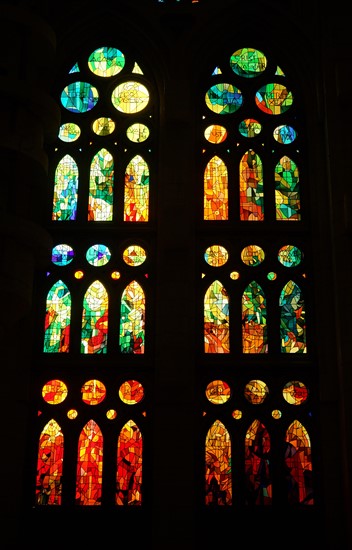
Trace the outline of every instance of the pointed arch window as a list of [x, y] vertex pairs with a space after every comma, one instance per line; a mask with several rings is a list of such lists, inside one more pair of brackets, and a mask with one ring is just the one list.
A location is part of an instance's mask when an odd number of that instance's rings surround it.
[[41, 434], [36, 442], [36, 488], [33, 505], [71, 507], [75, 503], [80, 506], [142, 506], [145, 480], [142, 475], [144, 456], [143, 434], [147, 423], [146, 388], [150, 388], [151, 356], [146, 327], [147, 299], [153, 285], [153, 250], [155, 235], [154, 145], [156, 141], [157, 99], [153, 76], [143, 59], [136, 60], [130, 53], [113, 44], [101, 45], [92, 42], [90, 53], [85, 50], [75, 52], [75, 59], [66, 62], [72, 70], [65, 70], [60, 84], [61, 124], [56, 141], [50, 152], [50, 173], [52, 184], [47, 226], [54, 244], [45, 277], [46, 301], [39, 315], [43, 327], [37, 360], [38, 376], [36, 394], [41, 396], [38, 402], [37, 433]]
[[[198, 228], [198, 253], [204, 323], [204, 344], [199, 366], [199, 384], [203, 386], [207, 401], [202, 411], [206, 451], [203, 501], [207, 505], [234, 506], [313, 505], [315, 492], [313, 459], [314, 447], [304, 425], [310, 425], [314, 409], [314, 376], [317, 367], [312, 354], [311, 326], [313, 299], [309, 293], [311, 239], [309, 227], [308, 184], [301, 176], [304, 172], [303, 157], [304, 116], [295, 80], [275, 63], [274, 55], [254, 47], [238, 47], [221, 54], [215, 68], [209, 65], [208, 80], [200, 92], [200, 116], [202, 120], [203, 212]], [[225, 483], [244, 489], [230, 498], [223, 489]], [[226, 441], [231, 441], [233, 459], [230, 467]], [[292, 407], [298, 410], [296, 420], [292, 421]], [[226, 346], [222, 343], [226, 329]], [[214, 413], [219, 420], [213, 422]]]

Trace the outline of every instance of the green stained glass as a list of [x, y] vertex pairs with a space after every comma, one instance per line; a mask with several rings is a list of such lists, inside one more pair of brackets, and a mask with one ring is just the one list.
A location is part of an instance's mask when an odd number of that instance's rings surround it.
[[276, 218], [278, 220], [286, 220], [297, 221], [301, 220], [300, 203], [299, 169], [294, 161], [287, 156], [283, 156], [275, 167], [275, 178], [276, 186], [275, 190]]
[[77, 211], [78, 187], [78, 168], [76, 163], [70, 155], [65, 155], [58, 164], [55, 173], [55, 178], [53, 202], [52, 220], [57, 221], [75, 220]]
[[136, 113], [141, 111], [149, 104], [149, 91], [144, 85], [136, 81], [127, 81], [117, 86], [112, 93], [111, 100], [114, 107], [119, 111], [128, 114]]
[[94, 133], [100, 136], [105, 136], [109, 135], [113, 133], [115, 129], [115, 123], [111, 118], [107, 117], [100, 117], [94, 121], [92, 125], [92, 129]]
[[66, 123], [62, 125], [61, 125], [59, 129], [59, 139], [60, 139], [65, 142], [71, 142], [75, 141], [80, 137], [81, 131], [78, 125], [74, 123]]
[[240, 219], [243, 221], [264, 221], [264, 203], [263, 180], [263, 170], [261, 158], [250, 148], [243, 156], [240, 162], [239, 170], [240, 180]]
[[280, 263], [284, 266], [289, 268], [294, 267], [300, 264], [303, 258], [303, 254], [299, 248], [293, 245], [286, 245], [281, 247], [278, 253], [278, 259]]
[[267, 64], [267, 60], [264, 54], [260, 51], [253, 48], [241, 48], [232, 54], [230, 58], [230, 65], [232, 69], [237, 75], [248, 78], [252, 78], [257, 76], [261, 74], [265, 71]]
[[241, 107], [243, 100], [242, 94], [240, 90], [232, 84], [224, 83], [218, 83], [209, 89], [205, 96], [205, 101], [208, 108], [215, 113], [223, 115], [234, 113]]
[[113, 192], [114, 170], [114, 163], [113, 158], [110, 152], [104, 148], [103, 148], [94, 156], [91, 164], [90, 173], [89, 201], [88, 208], [88, 221], [111, 221], [113, 217]]
[[140, 123], [136, 123], [128, 127], [128, 128], [126, 132], [127, 137], [131, 141], [135, 143], [140, 143], [145, 141], [149, 136], [149, 128], [145, 125]]
[[97, 244], [90, 247], [89, 248], [86, 254], [86, 258], [89, 264], [97, 267], [106, 265], [110, 261], [111, 253], [109, 249], [106, 245], [101, 244]]
[[223, 160], [217, 156], [214, 156], [208, 163], [204, 172], [204, 220], [228, 220], [228, 170]]
[[250, 354], [267, 353], [268, 349], [267, 340], [266, 301], [264, 293], [261, 287], [256, 281], [252, 281], [246, 288], [242, 296], [242, 347], [243, 353]]
[[108, 295], [106, 289], [99, 281], [95, 281], [89, 287], [84, 297], [83, 305], [82, 322], [81, 345], [81, 353], [87, 354], [98, 353], [107, 353], [108, 321]]
[[87, 82], [78, 81], [70, 84], [65, 87], [61, 95], [61, 102], [64, 107], [71, 112], [76, 113], [84, 113], [93, 109], [98, 101], [99, 95], [97, 89]]
[[145, 346], [145, 300], [144, 291], [137, 281], [132, 281], [125, 289], [121, 297], [120, 333], [119, 340], [121, 352], [131, 354], [143, 354]]
[[59, 279], [51, 288], [48, 293], [46, 303], [45, 327], [44, 340], [44, 346], [43, 351], [46, 353], [64, 353], [69, 351], [70, 335], [71, 303], [71, 295], [67, 287], [63, 281]]
[[239, 131], [241, 135], [247, 138], [252, 138], [257, 136], [261, 131], [262, 127], [260, 123], [254, 119], [249, 118], [242, 121], [239, 125]]
[[115, 75], [119, 73], [123, 68], [125, 64], [125, 58], [122, 52], [116, 48], [108, 47], [100, 47], [93, 52], [89, 57], [88, 62], [88, 66], [91, 71], [95, 74], [102, 77], [110, 77]]
[[305, 305], [302, 295], [301, 290], [298, 285], [291, 280], [284, 287], [280, 295], [279, 305], [281, 312], [280, 319], [281, 353], [307, 353], [306, 338]]
[[204, 349], [205, 353], [230, 353], [229, 315], [229, 298], [226, 290], [220, 281], [216, 280], [210, 286], [205, 293], [204, 302]]
[[126, 168], [125, 175], [124, 198], [124, 221], [133, 222], [144, 222], [148, 221], [149, 215], [149, 167], [147, 163], [140, 155], [136, 155], [129, 163]]
[[255, 100], [256, 104], [260, 110], [267, 114], [278, 115], [285, 113], [293, 104], [293, 97], [292, 92], [287, 89], [284, 85], [276, 83], [271, 83], [264, 86], [258, 90], [255, 96]]

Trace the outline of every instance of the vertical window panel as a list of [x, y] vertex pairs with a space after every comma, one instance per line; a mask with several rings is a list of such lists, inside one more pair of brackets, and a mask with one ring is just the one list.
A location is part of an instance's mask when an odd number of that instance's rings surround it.
[[266, 299], [263, 291], [261, 287], [256, 281], [252, 281], [246, 288], [242, 296], [242, 345], [243, 353], [268, 353], [267, 334], [266, 305]]
[[67, 154], [60, 161], [57, 166], [55, 173], [54, 193], [53, 202], [52, 221], [60, 221], [75, 220], [77, 212], [78, 188], [79, 176], [77, 164], [71, 156]]
[[210, 428], [207, 434], [205, 444], [205, 501], [206, 505], [228, 505], [232, 504], [232, 495], [231, 438], [227, 429], [223, 423], [216, 419]]
[[59, 425], [53, 418], [45, 426], [40, 436], [39, 443], [37, 466], [36, 493], [36, 500], [38, 505], [60, 505], [62, 496], [62, 482], [63, 466], [64, 444], [64, 438]]
[[98, 353], [107, 353], [108, 323], [108, 295], [106, 290], [100, 281], [96, 281], [87, 289], [83, 302], [82, 325], [81, 348], [81, 352], [85, 354]]
[[118, 438], [117, 453], [116, 497], [116, 505], [142, 505], [142, 464], [143, 443], [141, 431], [133, 420], [129, 420], [122, 428]]
[[277, 220], [291, 220], [296, 221], [301, 219], [300, 206], [299, 172], [298, 167], [294, 161], [287, 156], [283, 156], [277, 164], [275, 168], [275, 180], [276, 184], [275, 193], [276, 217]]
[[71, 307], [71, 296], [67, 287], [63, 281], [59, 279], [52, 287], [47, 294], [46, 307], [44, 343], [44, 353], [64, 353], [69, 351], [70, 331]]
[[222, 159], [215, 155], [208, 163], [204, 172], [204, 220], [228, 220], [228, 171], [226, 165]]
[[131, 222], [147, 222], [149, 218], [149, 167], [147, 163], [140, 155], [136, 155], [129, 163], [126, 168], [125, 177], [124, 206], [124, 221]]
[[281, 349], [282, 353], [307, 353], [306, 338], [305, 305], [301, 290], [298, 285], [291, 280], [284, 287], [281, 293], [279, 302], [281, 313], [280, 319], [281, 341]]
[[94, 420], [90, 420], [84, 427], [79, 437], [78, 450], [76, 484], [76, 504], [81, 505], [101, 505], [102, 491], [103, 457], [103, 437], [99, 427]]
[[264, 505], [272, 505], [272, 480], [270, 458], [270, 436], [265, 426], [260, 421], [256, 419], [247, 430], [245, 440], [245, 451], [246, 493], [246, 500], [247, 504]]
[[312, 468], [311, 447], [310, 438], [306, 429], [298, 420], [294, 420], [286, 431], [286, 446], [285, 461], [287, 473], [288, 493], [288, 501], [292, 504], [302, 504], [311, 505], [314, 503], [312, 482]]
[[112, 155], [107, 149], [103, 148], [94, 156], [91, 164], [90, 173], [89, 198], [88, 213], [88, 221], [111, 221], [113, 216], [113, 191], [114, 169], [114, 164]]
[[122, 353], [143, 354], [145, 350], [145, 312], [146, 308], [144, 291], [137, 281], [132, 281], [124, 290], [121, 298], [120, 317], [120, 338], [119, 336], [120, 349]]
[[263, 181], [263, 171], [262, 162], [258, 154], [250, 149], [243, 156], [240, 162], [239, 176], [240, 186], [240, 219], [244, 221], [263, 221], [264, 217], [264, 204]]
[[205, 353], [230, 353], [230, 336], [229, 313], [229, 302], [228, 295], [226, 290], [220, 281], [216, 280], [209, 287], [205, 294], [204, 301], [204, 347]]

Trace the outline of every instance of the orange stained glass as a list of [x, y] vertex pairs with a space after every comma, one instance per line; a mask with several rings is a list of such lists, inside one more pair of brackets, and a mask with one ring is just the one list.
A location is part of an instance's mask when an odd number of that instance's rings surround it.
[[310, 439], [307, 430], [298, 420], [294, 420], [286, 431], [286, 451], [285, 455], [286, 475], [288, 486], [288, 502], [291, 504], [303, 504], [310, 505], [314, 504], [313, 491], [311, 447]]
[[85, 382], [81, 389], [82, 397], [83, 402], [90, 405], [96, 405], [100, 403], [105, 399], [106, 395], [106, 389], [104, 384], [98, 380], [92, 379]]
[[149, 218], [149, 167], [147, 163], [140, 155], [136, 155], [129, 163], [126, 168], [125, 175], [124, 202], [124, 221], [131, 222], [147, 222]]
[[254, 281], [252, 281], [246, 288], [242, 296], [242, 343], [243, 353], [267, 353], [268, 349], [267, 340], [266, 307], [266, 300], [262, 289], [259, 284]]
[[254, 151], [250, 149], [243, 156], [240, 162], [239, 172], [240, 186], [240, 219], [243, 221], [264, 221], [264, 204], [263, 181], [263, 173], [262, 162], [259, 156]]
[[206, 292], [204, 300], [204, 349], [205, 353], [230, 353], [229, 317], [229, 298], [226, 290], [220, 281], [216, 280], [209, 287]]
[[205, 169], [204, 176], [204, 220], [228, 220], [228, 170], [223, 160], [217, 156], [214, 156], [208, 163]]
[[231, 440], [229, 432], [223, 423], [216, 419], [210, 428], [206, 436], [205, 447], [205, 505], [228, 505], [232, 504], [232, 488], [231, 465]]
[[247, 504], [264, 505], [268, 505], [272, 504], [272, 479], [270, 465], [270, 436], [265, 426], [257, 419], [252, 422], [246, 433], [245, 440], [245, 460], [246, 486], [246, 500]]
[[78, 448], [76, 487], [76, 495], [75, 500], [77, 505], [101, 505], [102, 489], [103, 455], [103, 437], [99, 427], [94, 420], [90, 420], [84, 427], [79, 437]]
[[50, 404], [54, 405], [62, 403], [66, 398], [68, 393], [68, 389], [66, 385], [63, 381], [56, 379], [48, 381], [43, 387], [42, 390], [42, 396], [45, 401]]
[[39, 443], [37, 466], [36, 489], [36, 502], [40, 505], [61, 505], [62, 485], [63, 457], [64, 451], [64, 438], [59, 425], [54, 419], [51, 419], [44, 428], [40, 436]]
[[142, 505], [142, 465], [143, 443], [142, 435], [140, 430], [133, 420], [129, 420], [122, 428], [118, 438], [117, 451], [116, 499], [116, 505]]

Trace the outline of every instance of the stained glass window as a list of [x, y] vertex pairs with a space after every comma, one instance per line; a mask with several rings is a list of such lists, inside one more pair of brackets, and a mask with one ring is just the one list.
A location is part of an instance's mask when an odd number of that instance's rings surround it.
[[[47, 226], [54, 240], [47, 270], [43, 274], [46, 299], [41, 312], [42, 332], [41, 351], [43, 355], [38, 358], [40, 386], [38, 407], [36, 488], [34, 498], [34, 506], [100, 506], [109, 503], [115, 507], [142, 506], [144, 501], [143, 472], [144, 452], [143, 437], [146, 424], [150, 369], [136, 362], [148, 351], [148, 333], [146, 326], [148, 295], [153, 284], [152, 244], [154, 237], [152, 208], [155, 192], [152, 174], [158, 104], [152, 76], [144, 62], [128, 54], [122, 45], [97, 43], [89, 52], [71, 52], [70, 71], [63, 75], [59, 95], [62, 122], [50, 155], [51, 192]], [[137, 368], [139, 377], [132, 376]]]
[[[276, 504], [314, 505], [314, 449], [308, 433], [313, 411], [311, 376], [315, 368], [308, 344], [311, 328], [308, 294], [310, 244], [309, 213], [306, 207], [302, 158], [304, 129], [297, 99], [299, 95], [296, 84], [266, 51], [245, 44], [217, 60], [216, 68], [209, 65], [208, 77], [199, 96], [201, 126], [200, 130], [202, 165], [203, 214], [199, 234], [199, 273], [201, 280], [203, 357], [199, 365], [199, 380], [207, 399], [203, 403], [203, 444], [205, 448], [205, 475], [203, 470], [203, 502], [208, 506], [270, 507]], [[292, 408], [297, 416], [292, 421]]]

